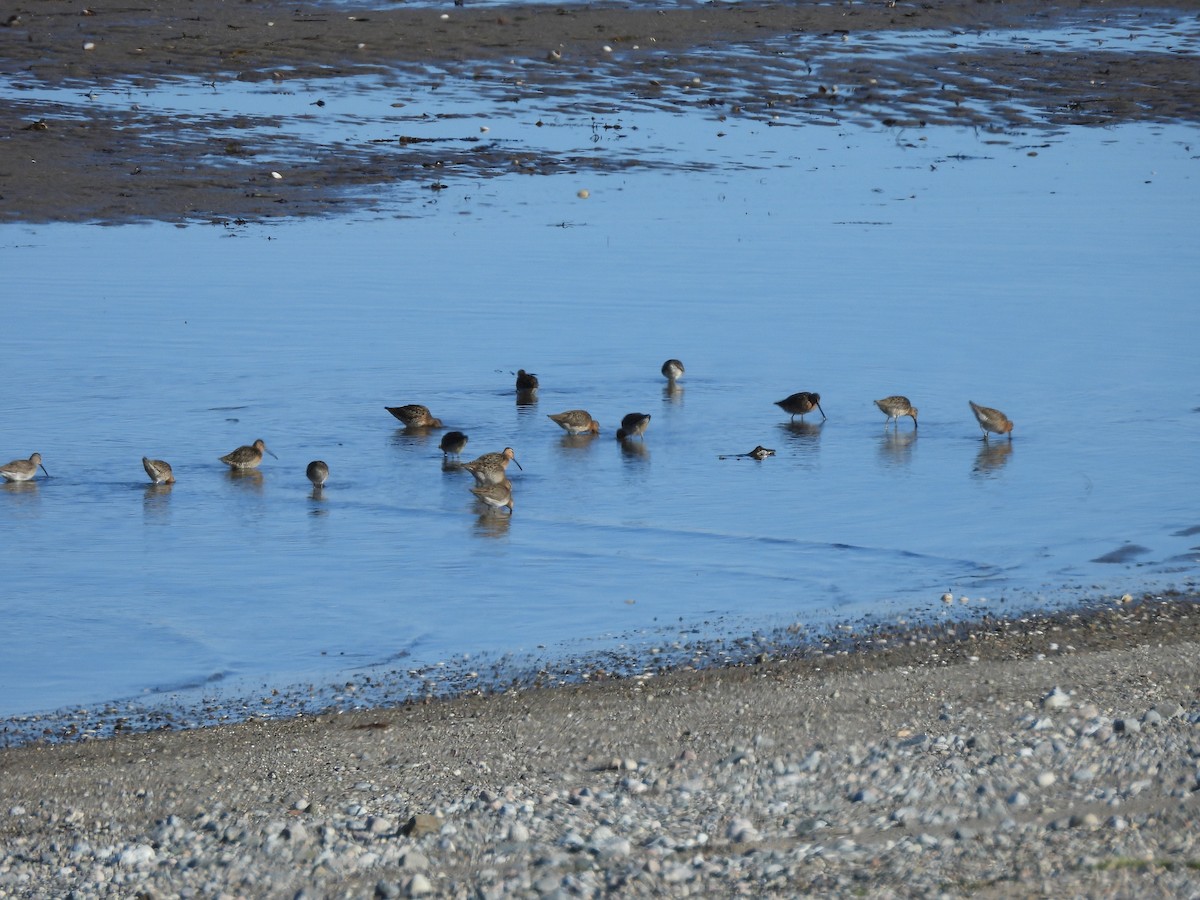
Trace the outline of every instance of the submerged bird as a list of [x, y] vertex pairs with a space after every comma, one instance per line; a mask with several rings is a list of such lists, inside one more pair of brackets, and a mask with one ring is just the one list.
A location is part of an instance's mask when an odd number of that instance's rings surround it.
[[458, 431], [451, 431], [442, 436], [439, 446], [444, 455], [459, 455], [465, 447], [468, 442], [469, 438], [465, 433]]
[[820, 405], [820, 394], [813, 392], [802, 391], [795, 393], [780, 401], [776, 401], [775, 404], [791, 415], [794, 422], [795, 415], [803, 416], [814, 408], [820, 410], [823, 420], [827, 419]]
[[567, 434], [575, 435], [587, 433], [599, 434], [599, 424], [586, 410], [568, 410], [557, 414], [549, 414], [548, 417], [565, 430]]
[[918, 410], [912, 406], [908, 398], [900, 395], [893, 395], [873, 402], [888, 417], [885, 423], [885, 428], [894, 419], [898, 426], [898, 418], [902, 416], [908, 416], [912, 418], [915, 429], [917, 425], [917, 418]]
[[442, 421], [432, 415], [427, 407], [416, 403], [397, 407], [386, 407], [384, 408], [408, 428], [439, 428], [443, 427]]
[[518, 469], [522, 468], [515, 458], [515, 452], [511, 447], [507, 447], [502, 452], [485, 454], [470, 462], [462, 464], [462, 468], [471, 473], [478, 484], [483, 485], [500, 483], [506, 480], [506, 469], [509, 462], [516, 462]]
[[752, 458], [760, 461], [768, 457], [775, 455], [775, 450], [763, 447], [762, 445], [758, 445], [751, 451], [747, 453], [724, 455], [718, 457], [719, 459], [740, 458]]
[[680, 378], [684, 375], [685, 369], [683, 363], [677, 359], [668, 359], [661, 367], [662, 374], [670, 381], [674, 381]]
[[528, 373], [523, 369], [519, 369], [516, 375], [516, 390], [520, 392], [537, 390], [539, 386], [538, 378], [536, 374]]
[[220, 457], [220, 461], [225, 463], [235, 470], [243, 470], [257, 468], [263, 460], [264, 451], [277, 459], [274, 453], [268, 449], [262, 439], [258, 439], [252, 445], [239, 447], [225, 456]]
[[623, 417], [620, 428], [616, 433], [616, 439], [621, 440], [629, 438], [642, 436], [647, 428], [651, 418], [651, 414], [631, 413]]
[[999, 434], [1008, 434], [1011, 441], [1012, 436], [1013, 422], [998, 410], [978, 405], [972, 401], [968, 401], [982, 431], [984, 441], [988, 441], [988, 432], [993, 432]]
[[511, 482], [506, 478], [499, 482], [472, 486], [470, 490], [477, 498], [492, 508], [499, 509], [507, 507], [510, 515], [514, 512]]
[[0, 477], [9, 482], [23, 482], [31, 480], [35, 477], [39, 466], [48, 478], [49, 476], [43, 465], [40, 453], [35, 452], [27, 460], [21, 459], [12, 461], [0, 467]]
[[306, 472], [306, 476], [316, 489], [323, 487], [329, 476], [329, 467], [323, 460], [314, 460], [307, 465]]
[[144, 456], [142, 459], [143, 466], [148, 476], [154, 484], [174, 484], [175, 480], [172, 469], [169, 463], [161, 460], [155, 460]]

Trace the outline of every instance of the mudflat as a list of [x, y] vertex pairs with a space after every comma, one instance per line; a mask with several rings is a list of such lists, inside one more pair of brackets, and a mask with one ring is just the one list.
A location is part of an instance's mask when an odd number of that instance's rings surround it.
[[[403, 134], [389, 145], [340, 143], [335, 150], [300, 138], [266, 142], [255, 125], [287, 128], [276, 116], [187, 117], [87, 101], [88, 92], [128, 87], [143, 91], [170, 81], [220, 86], [231, 81], [371, 80], [374, 86], [413, 84], [435, 68], [439, 77], [468, 79], [512, 102], [535, 96], [586, 118], [584, 99], [614, 106], [645, 104], [699, 114], [804, 122], [806, 116], [891, 128], [953, 123], [996, 129], [1138, 121], [1196, 121], [1200, 110], [1200, 60], [1185, 42], [1173, 52], [1133, 53], [1108, 40], [1031, 51], [1022, 41], [997, 42], [949, 57], [935, 47], [890, 58], [832, 51], [886, 35], [944, 34], [950, 44], [957, 34], [1112, 25], [1192, 35], [1195, 9], [1184, 0], [1112, 4], [1097, 0], [1054, 6], [1039, 1], [817, 4], [748, 3], [656, 7], [642, 4], [364, 9], [350, 4], [231, 3], [220, 0], [162, 0], [151, 5], [106, 7], [46, 0], [8, 12], [0, 29], [5, 85], [0, 94], [0, 221], [217, 221], [352, 211], [363, 196], [442, 169], [466, 178], [507, 172], [554, 173], [565, 163], [552, 155], [477, 142], [466, 148], [425, 146]], [[79, 99], [34, 98], [33, 86], [69, 88]], [[612, 167], [620, 161], [570, 159], [570, 166]], [[285, 180], [271, 177], [272, 165], [288, 171]]]

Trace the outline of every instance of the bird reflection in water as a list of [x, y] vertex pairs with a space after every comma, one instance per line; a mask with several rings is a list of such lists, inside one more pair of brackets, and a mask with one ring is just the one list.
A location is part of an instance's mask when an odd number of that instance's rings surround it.
[[1009, 442], [988, 442], [982, 444], [977, 453], [972, 470], [973, 475], [979, 477], [988, 477], [996, 474], [1008, 463], [1013, 451], [1013, 444]]
[[879, 454], [882, 461], [888, 465], [905, 465], [911, 462], [912, 450], [917, 438], [917, 430], [905, 431], [892, 430], [887, 432], [880, 438], [879, 449]]

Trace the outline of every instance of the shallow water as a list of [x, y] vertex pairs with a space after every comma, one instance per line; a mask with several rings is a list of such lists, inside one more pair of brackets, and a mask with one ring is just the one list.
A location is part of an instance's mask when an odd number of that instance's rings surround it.
[[[986, 134], [966, 129], [780, 128], [644, 109], [622, 113], [620, 130], [565, 116], [536, 131], [549, 147], [636, 155], [645, 163], [620, 172], [446, 181], [437, 193], [401, 185], [356, 216], [258, 226], [0, 226], [0, 262], [16, 290], [0, 338], [0, 375], [13, 389], [0, 420], [0, 458], [42, 453], [50, 479], [0, 488], [5, 652], [0, 658], [0, 716], [112, 701], [329, 681], [376, 664], [424, 665], [481, 654], [561, 655], [790, 626], [816, 632], [838, 621], [944, 615], [942, 592], [971, 597], [967, 611], [1011, 612], [1034, 606], [1194, 585], [1200, 562], [1194, 450], [1200, 426], [1197, 288], [1197, 128], [1151, 125]], [[419, 401], [472, 438], [464, 458], [513, 446], [514, 516], [484, 512], [468, 493], [469, 475], [443, 468], [437, 433], [405, 433], [382, 407]], [[442, 84], [429, 108], [454, 113], [454, 127], [527, 140], [537, 116], [480, 101], [467, 85]], [[276, 454], [252, 477], [232, 478], [216, 457], [260, 436]], [[982, 442], [966, 400], [999, 407], [1016, 421], [1014, 439]], [[826, 414], [792, 426], [773, 402], [797, 390], [819, 390]], [[585, 407], [604, 425], [599, 438], [566, 439], [546, 414]], [[908, 420], [888, 432], [872, 399], [903, 392], [920, 408], [919, 437]], [[645, 439], [621, 445], [611, 435], [625, 412], [653, 414]], [[170, 460], [179, 482], [171, 488], [147, 487], [140, 456]], [[540, 374], [537, 403], [517, 404], [511, 384], [518, 366]], [[330, 485], [314, 498], [303, 471], [314, 457], [330, 463]], [[672, 356], [688, 365], [678, 392], [667, 391], [658, 366]], [[777, 449], [770, 460], [717, 459], [759, 444]], [[270, 95], [226, 88], [235, 111]], [[355, 106], [341, 124], [365, 127]]]

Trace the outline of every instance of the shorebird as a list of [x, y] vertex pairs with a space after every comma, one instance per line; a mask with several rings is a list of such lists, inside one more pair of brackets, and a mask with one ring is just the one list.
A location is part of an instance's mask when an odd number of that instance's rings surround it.
[[780, 401], [776, 401], [775, 404], [791, 415], [793, 422], [796, 415], [803, 416], [815, 407], [821, 412], [823, 420], [827, 419], [820, 405], [820, 394], [813, 392], [802, 391], [795, 393]]
[[564, 413], [552, 413], [546, 417], [553, 419], [555, 424], [561, 427], [567, 434], [585, 434], [589, 433], [600, 434], [600, 422], [596, 421], [586, 409], [569, 409]]
[[477, 485], [470, 487], [470, 491], [481, 501], [493, 508], [500, 509], [507, 507], [510, 515], [514, 512], [511, 482], [506, 478], [499, 482]]
[[683, 363], [677, 359], [668, 359], [661, 367], [662, 374], [670, 381], [674, 381], [680, 378], [684, 375], [685, 369]]
[[462, 464], [462, 468], [470, 472], [478, 484], [483, 485], [500, 483], [506, 480], [506, 469], [509, 462], [516, 462], [518, 469], [522, 468], [516, 460], [514, 450], [510, 447], [506, 447], [502, 452], [485, 454], [470, 462]]
[[142, 457], [142, 463], [144, 468], [151, 481], [155, 484], [172, 484], [176, 482], [170, 464], [164, 461], [151, 459], [147, 457]]
[[459, 455], [465, 447], [468, 442], [469, 438], [465, 433], [458, 431], [450, 431], [443, 435], [439, 445], [444, 455]]
[[618, 440], [635, 437], [642, 437], [651, 419], [651, 414], [631, 413], [623, 417], [621, 424], [621, 428], [617, 430], [616, 435]]
[[873, 402], [888, 417], [885, 423], [885, 430], [892, 419], [896, 420], [897, 426], [899, 416], [908, 416], [912, 418], [915, 429], [917, 425], [917, 418], [918, 410], [912, 406], [908, 398], [900, 395], [893, 395]]
[[1012, 436], [1013, 422], [998, 410], [978, 405], [972, 401], [968, 401], [982, 431], [984, 441], [988, 441], [988, 432], [993, 432], [999, 434], [1008, 434], [1010, 441]]
[[599, 434], [599, 424], [586, 410], [571, 410], [560, 413], [548, 415], [553, 421], [565, 430], [567, 434], [574, 435], [589, 433]]
[[0, 477], [9, 482], [23, 482], [33, 480], [39, 467], [49, 477], [47, 472], [42, 464], [42, 458], [40, 453], [34, 452], [27, 461], [22, 459], [12, 461], [0, 467]]
[[224, 462], [234, 470], [246, 470], [258, 467], [263, 459], [264, 452], [278, 459], [273, 452], [266, 448], [265, 443], [262, 439], [258, 439], [252, 445], [239, 447], [225, 456], [220, 457], [220, 461]]
[[408, 428], [439, 428], [443, 427], [442, 421], [432, 415], [427, 407], [417, 404], [411, 404], [398, 407], [386, 407], [384, 408]]
[[527, 373], [524, 369], [519, 369], [516, 376], [516, 390], [520, 392], [537, 390], [539, 386], [538, 378], [536, 374]]
[[740, 458], [752, 458], [760, 461], [768, 457], [775, 455], [775, 450], [763, 447], [762, 445], [758, 445], [751, 451], [747, 453], [724, 455], [718, 457], [719, 459]]
[[322, 488], [327, 480], [329, 475], [329, 467], [323, 460], [314, 460], [307, 465], [306, 472], [306, 476], [315, 488]]

